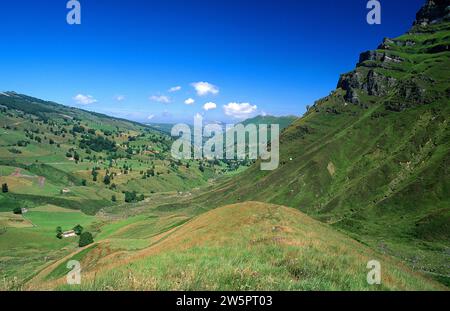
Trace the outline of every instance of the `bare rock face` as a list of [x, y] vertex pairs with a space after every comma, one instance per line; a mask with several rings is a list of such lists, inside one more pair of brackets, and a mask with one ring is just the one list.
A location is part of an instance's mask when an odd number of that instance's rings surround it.
[[366, 61], [381, 61], [384, 59], [385, 55], [386, 54], [378, 51], [367, 51], [362, 53], [361, 52], [358, 65], [361, 64]]
[[[404, 40], [385, 38], [377, 50], [363, 52], [360, 56], [356, 69], [351, 72], [341, 75], [338, 83], [337, 88], [345, 91], [344, 98], [345, 102], [362, 105], [362, 98], [366, 95], [378, 97], [389, 96], [393, 96], [388, 104], [388, 108], [395, 111], [400, 111], [409, 107], [427, 102], [426, 93], [422, 84], [426, 85], [431, 83], [416, 75], [417, 80], [400, 81], [390, 75], [386, 75], [385, 72], [391, 70], [395, 71], [402, 69], [401, 64], [410, 61], [399, 56], [395, 51], [398, 47], [407, 48], [416, 46], [417, 42], [410, 40]], [[412, 32], [423, 31], [429, 25], [450, 21], [450, 0], [428, 0], [418, 13]], [[449, 51], [448, 43], [439, 44], [431, 41], [423, 43], [429, 46], [427, 53], [438, 53]]]
[[356, 71], [352, 72], [341, 76], [337, 87], [342, 89], [346, 91], [345, 100], [352, 103], [356, 104], [360, 103], [358, 96], [357, 89], [364, 92], [371, 96], [382, 96], [386, 95], [392, 87], [394, 87], [397, 81], [394, 78], [385, 76], [373, 70], [369, 70], [364, 76], [362, 72]]
[[388, 91], [395, 85], [396, 79], [382, 75], [372, 70], [367, 74], [367, 82], [363, 85], [363, 89], [371, 96], [382, 96], [387, 95]]
[[337, 87], [342, 89], [346, 91], [345, 100], [350, 102], [354, 104], [358, 104], [360, 103], [357, 92], [355, 91], [358, 89], [362, 89], [362, 87], [364, 79], [363, 75], [359, 72], [358, 71], [354, 71], [352, 72], [347, 74], [341, 75]]
[[356, 71], [352, 72], [349, 72], [351, 73], [341, 75], [339, 82], [337, 87], [347, 91], [351, 89], [360, 89], [362, 86], [363, 81], [363, 77], [361, 73]]
[[450, 20], [450, 0], [428, 0], [426, 4], [419, 11], [416, 16], [416, 20], [413, 25], [418, 25], [425, 26], [431, 24], [437, 23], [446, 20]]
[[393, 44], [394, 44], [394, 40], [393, 40], [389, 38], [384, 38], [383, 43], [378, 46], [378, 49], [383, 50], [388, 50], [390, 49], [390, 45]]
[[391, 46], [408, 47], [412, 47], [416, 45], [416, 42], [409, 40], [404, 41], [400, 40], [394, 40], [389, 38], [385, 38], [383, 41], [383, 43], [378, 46], [378, 50], [389, 50], [393, 47]]
[[364, 62], [369, 61], [373, 61], [380, 62], [385, 64], [390, 63], [399, 63], [403, 61], [404, 61], [401, 57], [394, 55], [392, 55], [386, 52], [382, 52], [377, 50], [373, 51], [367, 51], [360, 54], [359, 62], [358, 62], [357, 66], [361, 66]]

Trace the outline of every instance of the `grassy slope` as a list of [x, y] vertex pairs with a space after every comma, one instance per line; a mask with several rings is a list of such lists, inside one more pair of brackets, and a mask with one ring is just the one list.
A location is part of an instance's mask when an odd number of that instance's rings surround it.
[[[99, 220], [95, 217], [86, 215], [81, 212], [50, 205], [34, 209], [23, 216], [15, 216], [31, 224], [26, 227], [17, 226], [17, 221], [14, 226], [9, 225], [5, 231], [0, 236], [0, 274], [3, 280], [0, 289], [18, 289], [22, 286], [23, 282], [31, 277], [38, 271], [53, 261], [58, 259], [72, 252], [76, 251], [78, 239], [72, 238], [60, 240], [56, 238], [55, 228], [60, 225], [64, 230], [71, 230], [77, 223], [89, 229], [92, 224]], [[3, 223], [0, 217], [0, 228]], [[0, 213], [4, 215], [10, 215], [10, 213]]]
[[[109, 224], [112, 220], [108, 218], [93, 216], [101, 209], [118, 209], [135, 213], [136, 204], [125, 204], [123, 191], [135, 191], [139, 194], [144, 194], [147, 201], [155, 201], [153, 192], [166, 192], [189, 191], [193, 188], [205, 185], [209, 179], [215, 176], [213, 169], [206, 167], [204, 172], [199, 171], [198, 163], [191, 163], [190, 168], [182, 165], [172, 166], [173, 162], [167, 158], [167, 151], [172, 140], [164, 134], [136, 123], [59, 105], [15, 93], [0, 94], [0, 184], [8, 183], [9, 193], [0, 193], [0, 276], [3, 281], [0, 288], [20, 288], [25, 281], [51, 262], [74, 251], [77, 246], [78, 239], [57, 240], [55, 230], [57, 226], [62, 226], [64, 230], [69, 230], [79, 223], [94, 233], [100, 224]], [[105, 150], [88, 154], [87, 150], [80, 148], [79, 144], [82, 137], [78, 132], [74, 136], [71, 131], [75, 125], [81, 125], [87, 130], [95, 130], [95, 135], [105, 137], [119, 145], [117, 152], [119, 156], [110, 168], [108, 154]], [[118, 188], [112, 189], [102, 182], [107, 170], [118, 174], [112, 181]], [[78, 150], [81, 160], [77, 164], [65, 155], [72, 149]], [[27, 207], [30, 211], [23, 217], [13, 215], [12, 210], [16, 207]], [[154, 166], [158, 175], [143, 179], [140, 171], [146, 171]], [[98, 167], [98, 181], [94, 182], [91, 173], [92, 167]], [[125, 143], [137, 151], [127, 158]], [[138, 148], [145, 144], [151, 152], [137, 152]], [[124, 165], [133, 168], [126, 174], [120, 172]], [[41, 142], [30, 138], [26, 131], [41, 138]], [[18, 146], [19, 141], [28, 141], [27, 146]], [[40, 186], [39, 177], [45, 177], [45, 184]], [[114, 194], [118, 200], [115, 204], [111, 199]], [[129, 137], [137, 137], [135, 141], [128, 142]], [[69, 189], [69, 193], [61, 193], [61, 189]], [[96, 160], [89, 160], [87, 156], [95, 156]], [[82, 185], [83, 178], [87, 181], [87, 186]], [[141, 241], [130, 242], [140, 246]], [[19, 150], [21, 153], [12, 153], [13, 149]], [[56, 144], [49, 144], [51, 138]]]
[[[438, 284], [410, 271], [396, 261], [375, 252], [342, 234], [294, 209], [262, 203], [247, 202], [213, 210], [171, 230], [167, 228], [169, 234], [162, 236], [149, 247], [125, 256], [122, 252], [112, 252], [109, 239], [83, 250], [72, 257], [68, 257], [43, 273], [28, 285], [33, 288], [80, 289], [79, 287], [65, 287], [65, 263], [72, 258], [81, 261], [83, 269], [83, 281], [81, 289], [92, 290], [273, 290], [425, 290], [442, 289]], [[382, 265], [383, 284], [379, 286], [369, 286], [366, 281], [368, 260], [378, 259]], [[92, 261], [103, 252], [103, 261], [108, 250], [111, 257], [100, 265], [92, 265]]]
[[279, 124], [280, 128], [280, 130], [283, 130], [288, 127], [295, 121], [298, 119], [296, 116], [281, 116], [279, 117], [267, 115], [268, 116], [261, 116], [261, 115], [256, 117], [248, 119], [242, 122], [243, 125], [254, 124], [258, 125], [261, 124]]
[[[439, 289], [439, 286], [380, 254], [394, 255], [409, 263], [414, 269], [425, 271], [448, 285], [449, 219], [449, 180], [448, 176], [449, 146], [448, 118], [449, 112], [449, 52], [429, 52], [438, 43], [449, 42], [449, 24], [441, 24], [400, 37], [397, 41], [414, 43], [414, 45], [390, 45], [388, 55], [402, 58], [400, 63], [380, 61], [366, 61], [355, 70], [365, 76], [371, 70], [383, 76], [395, 78], [400, 86], [388, 90], [387, 94], [374, 96], [357, 89], [360, 104], [351, 104], [345, 99], [346, 91], [340, 89], [311, 108], [305, 117], [296, 121], [282, 136], [281, 167], [273, 172], [261, 172], [258, 165], [192, 201], [173, 193], [159, 202], [159, 194], [149, 196], [155, 214], [141, 213], [145, 208], [138, 204], [131, 207], [119, 204], [102, 208], [133, 217], [115, 222], [99, 216], [86, 219], [86, 224], [96, 235], [97, 244], [86, 249], [76, 250], [74, 241], [63, 241], [64, 245], [56, 245], [49, 238], [55, 224], [37, 211], [33, 220], [45, 226], [40, 234], [36, 228], [9, 228], [7, 234], [16, 233], [16, 237], [7, 240], [0, 236], [0, 243], [10, 243], [0, 255], [0, 272], [4, 275], [27, 279], [44, 267], [29, 285], [33, 287], [59, 287], [67, 270], [64, 264], [72, 257], [80, 261], [91, 277], [98, 271], [98, 279], [82, 285], [89, 289], [370, 289], [365, 282], [365, 265], [369, 259], [380, 259], [387, 270], [381, 289]], [[22, 191], [13, 190], [12, 194], [0, 195], [0, 207], [8, 205], [7, 211], [19, 201], [35, 206], [49, 203], [72, 208], [89, 205], [99, 209], [111, 194], [99, 183], [90, 183], [88, 188], [76, 186], [68, 197], [55, 197], [54, 191], [69, 182], [89, 175], [90, 164], [57, 163], [65, 158], [61, 154], [49, 152], [49, 147], [35, 144], [23, 149], [20, 156], [9, 153], [7, 149], [21, 138], [22, 119], [16, 115], [1, 115], [1, 121], [18, 128], [0, 137], [5, 147], [0, 147], [0, 155], [8, 155], [8, 165], [17, 157], [19, 162], [0, 168], [9, 174], [12, 168], [20, 167], [28, 174], [41, 174], [42, 167], [29, 167], [36, 159], [51, 163], [53, 168], [45, 167], [50, 187], [42, 194], [29, 195], [40, 190], [20, 179]], [[373, 248], [376, 252], [297, 212], [285, 208], [252, 203], [216, 210], [180, 226], [193, 216], [215, 207], [254, 199], [294, 207], [332, 225]], [[120, 177], [122, 189], [147, 189], [148, 180], [137, 182], [136, 175]], [[193, 176], [181, 174], [171, 186], [191, 188], [183, 180], [191, 182], [199, 174], [196, 167]], [[405, 87], [414, 82], [426, 91], [419, 102], [407, 95], [415, 89]], [[122, 126], [134, 135], [143, 130], [130, 123]], [[87, 123], [90, 128], [104, 129], [104, 123], [94, 120]], [[152, 179], [152, 189], [163, 190], [168, 185]], [[110, 272], [97, 270], [101, 266], [114, 268]], [[5, 288], [21, 288], [21, 284], [7, 284]], [[18, 241], [26, 241], [27, 248], [19, 246]], [[168, 164], [161, 160], [160, 167], [166, 169]], [[87, 118], [104, 118], [90, 113]], [[181, 244], [185, 247], [181, 253], [177, 251]], [[91, 200], [80, 202], [76, 197]], [[110, 131], [117, 127], [107, 125]], [[400, 96], [400, 89], [407, 90]], [[61, 182], [61, 170], [65, 179]]]
[[[17, 206], [35, 207], [44, 204], [54, 204], [64, 207], [81, 209], [85, 212], [92, 214], [102, 208], [112, 204], [111, 200], [112, 194], [117, 197], [118, 202], [123, 202], [124, 198], [122, 191], [135, 191], [146, 196], [153, 192], [170, 191], [183, 191], [205, 184], [208, 179], [214, 176], [213, 170], [207, 166], [204, 173], [200, 171], [197, 163], [191, 163], [190, 168], [177, 164], [167, 158], [171, 140], [167, 135], [139, 124], [77, 109], [71, 108], [10, 92], [0, 96], [0, 182], [9, 184], [10, 194], [0, 194], [0, 211], [10, 211]], [[105, 137], [118, 145], [112, 168], [108, 159], [113, 155], [105, 150], [91, 153], [79, 147], [83, 134], [78, 133], [74, 135], [70, 132], [74, 126], [82, 126], [87, 130], [94, 130], [95, 134], [90, 137]], [[111, 189], [103, 184], [103, 178], [108, 170], [118, 175], [110, 182], [116, 184], [117, 189]], [[80, 156], [81, 161], [76, 163], [65, 155], [74, 148]], [[153, 167], [158, 175], [143, 179], [142, 173]], [[91, 171], [93, 167], [99, 167], [97, 183], [92, 180]], [[45, 177], [45, 186], [39, 187], [37, 176]], [[69, 188], [71, 194], [62, 196], [59, 192], [64, 188]], [[133, 168], [126, 174], [120, 173], [124, 165]], [[42, 139], [41, 143], [27, 136], [27, 132]], [[24, 177], [11, 175], [17, 168]], [[128, 146], [134, 150], [132, 155], [125, 153]], [[87, 187], [82, 187], [81, 183], [83, 179], [87, 180]], [[27, 146], [18, 146], [19, 142], [28, 142]], [[56, 143], [50, 145], [50, 138]], [[18, 150], [16, 154], [10, 150]]]
[[[383, 252], [402, 258], [416, 269], [428, 272], [444, 283], [449, 284], [448, 258], [450, 229], [450, 185], [449, 181], [450, 145], [448, 122], [450, 113], [449, 90], [450, 52], [430, 53], [433, 42], [448, 43], [450, 39], [450, 24], [444, 23], [427, 27], [428, 33], [413, 32], [395, 40], [416, 42], [414, 46], [403, 47], [392, 44], [388, 50], [381, 50], [389, 55], [401, 55], [403, 62], [397, 63], [366, 61], [355, 70], [363, 76], [371, 69], [387, 77], [396, 77], [399, 86], [388, 88], [386, 94], [373, 97], [358, 89], [360, 104], [353, 104], [344, 99], [345, 91], [339, 88], [330, 96], [316, 103], [305, 116], [297, 121], [284, 132], [281, 139], [281, 167], [273, 172], [260, 172], [258, 163], [236, 178], [231, 180], [195, 201], [196, 204], [212, 207], [250, 200], [258, 200], [295, 207], [320, 220], [325, 221]], [[413, 98], [399, 96], [399, 89], [412, 81], [420, 85], [425, 94], [416, 102]]]

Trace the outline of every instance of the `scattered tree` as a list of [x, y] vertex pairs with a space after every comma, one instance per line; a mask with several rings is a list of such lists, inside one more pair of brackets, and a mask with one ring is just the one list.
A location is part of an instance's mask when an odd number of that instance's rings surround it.
[[137, 198], [136, 192], [133, 191], [133, 192], [126, 191], [125, 194], [125, 202], [129, 203], [136, 202], [136, 196]]
[[94, 242], [92, 234], [89, 232], [83, 232], [80, 236], [79, 243], [79, 247], [83, 247], [93, 243]]
[[23, 214], [22, 213], [22, 209], [19, 207], [17, 207], [13, 209], [13, 213], [17, 215]]
[[56, 236], [58, 239], [62, 239], [63, 235], [63, 232], [61, 227], [59, 225], [56, 229]]
[[73, 229], [75, 233], [79, 236], [82, 234], [84, 228], [80, 225], [78, 225], [80, 224], [76, 225]]
[[128, 203], [134, 203], [139, 202], [144, 200], [145, 198], [143, 194], [139, 196], [137, 194], [135, 191], [131, 192], [127, 191], [124, 192], [125, 196], [125, 202]]

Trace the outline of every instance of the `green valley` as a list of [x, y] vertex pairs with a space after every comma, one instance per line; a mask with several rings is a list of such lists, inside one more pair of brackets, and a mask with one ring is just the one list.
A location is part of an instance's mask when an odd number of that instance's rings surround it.
[[[170, 125], [157, 123], [144, 124], [43, 100], [14, 92], [0, 92], [0, 290], [101, 290], [236, 290], [403, 291], [418, 290], [447, 291], [450, 285], [450, 74], [450, 24], [449, 1], [429, 1], [419, 12], [412, 28], [401, 37], [384, 39], [376, 49], [362, 53], [354, 70], [340, 76], [335, 90], [309, 107], [303, 117], [262, 115], [247, 119], [239, 118], [241, 124], [280, 124], [280, 166], [273, 171], [262, 171], [259, 160], [176, 160], [170, 153], [175, 138], [170, 136]], [[82, 266], [82, 284], [69, 285], [66, 279], [73, 259]], [[381, 284], [368, 284], [368, 263], [375, 260], [382, 265]], [[169, 99], [163, 96], [154, 98], [169, 104]]]

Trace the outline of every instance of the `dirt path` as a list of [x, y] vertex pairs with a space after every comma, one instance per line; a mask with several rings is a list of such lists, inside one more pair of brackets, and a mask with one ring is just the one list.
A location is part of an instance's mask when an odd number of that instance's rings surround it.
[[[55, 269], [60, 265], [67, 261], [80, 252], [92, 246], [110, 243], [111, 239], [105, 239], [80, 249], [52, 263], [44, 268], [25, 284], [24, 285], [24, 290], [52, 290], [59, 286], [66, 285], [66, 278], [65, 276], [55, 280], [46, 281], [45, 278]], [[110, 270], [111, 269], [142, 258], [158, 252], [159, 243], [163, 241], [173, 233], [177, 231], [183, 224], [159, 234], [151, 238], [154, 242], [147, 248], [137, 251], [126, 258], [123, 258], [113, 263], [107, 264], [88, 272], [83, 272], [82, 278], [89, 279], [95, 279], [98, 272]]]
[[108, 240], [98, 242], [94, 243], [79, 249], [52, 263], [47, 266], [40, 271], [32, 278], [24, 284], [24, 290], [51, 290], [52, 288], [50, 282], [45, 281], [45, 277], [51, 273], [55, 269], [60, 265], [67, 261], [71, 258], [77, 254], [90, 247], [104, 243], [108, 242]]

